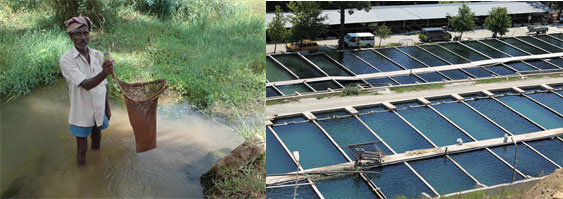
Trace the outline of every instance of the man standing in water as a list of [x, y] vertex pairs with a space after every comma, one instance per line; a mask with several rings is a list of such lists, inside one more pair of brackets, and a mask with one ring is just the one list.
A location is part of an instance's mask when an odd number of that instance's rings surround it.
[[70, 111], [69, 115], [70, 133], [76, 137], [77, 145], [77, 161], [79, 165], [84, 165], [86, 161], [86, 154], [88, 147], [87, 137], [91, 135], [91, 144], [92, 150], [96, 150], [100, 148], [101, 136], [101, 130], [106, 129], [109, 125], [109, 121], [111, 114], [107, 98], [106, 77], [113, 72], [113, 60], [104, 61], [103, 55], [96, 50], [88, 47], [89, 37], [89, 33], [91, 30], [91, 22], [89, 18], [80, 16], [81, 17], [74, 17], [64, 22], [70, 38], [75, 45], [61, 57], [60, 62], [62, 74], [66, 79], [69, 87], [70, 103]]

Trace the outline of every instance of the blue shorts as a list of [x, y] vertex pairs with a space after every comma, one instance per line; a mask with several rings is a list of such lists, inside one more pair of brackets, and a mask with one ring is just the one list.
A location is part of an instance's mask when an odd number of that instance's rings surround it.
[[104, 118], [102, 126], [98, 127], [95, 126], [95, 125], [91, 127], [81, 127], [73, 125], [70, 125], [70, 132], [73, 136], [82, 137], [88, 137], [90, 134], [93, 128], [97, 128], [101, 130], [103, 130], [109, 127], [109, 122], [106, 115], [104, 113]]

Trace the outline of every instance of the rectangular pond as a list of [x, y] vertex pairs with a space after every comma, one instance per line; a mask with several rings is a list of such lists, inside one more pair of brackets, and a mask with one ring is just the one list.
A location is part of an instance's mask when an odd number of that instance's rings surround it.
[[[532, 176], [533, 177], [539, 177], [544, 175], [548, 175], [554, 172], [557, 167], [541, 156], [523, 144], [519, 143], [517, 156], [516, 169], [522, 172], [523, 174]], [[490, 148], [491, 150], [510, 164], [513, 165], [514, 161], [515, 151], [515, 146], [512, 144], [502, 146]]]
[[362, 74], [377, 73], [378, 71], [372, 67], [365, 63], [359, 59], [352, 53], [348, 51], [344, 51], [346, 52], [327, 52], [326, 54], [333, 58], [334, 59], [339, 62], [353, 72], [358, 75]]
[[434, 108], [472, 136], [478, 140], [483, 140], [501, 137], [506, 133], [495, 125], [462, 103], [448, 103], [446, 104], [433, 105]]
[[312, 62], [320, 68], [326, 73], [330, 76], [350, 76], [354, 75], [350, 73], [343, 69], [342, 67], [335, 63], [323, 54], [320, 54], [316, 55], [307, 55], [306, 57]]
[[421, 68], [425, 68], [426, 66], [417, 61], [410, 57], [404, 54], [398, 50], [393, 48], [386, 48], [382, 49], [374, 49], [377, 51], [391, 59], [398, 63], [407, 69]]
[[420, 45], [419, 47], [423, 48], [428, 51], [433, 53], [433, 54], [442, 58], [453, 64], [459, 64], [468, 63], [470, 62], [466, 60], [443, 49], [436, 45]]
[[465, 101], [471, 106], [510, 132], [514, 134], [522, 134], [534, 132], [541, 131], [541, 129], [509, 109], [505, 107], [496, 101], [492, 99], [480, 99], [482, 100]]
[[510, 57], [500, 52], [481, 43], [477, 41], [463, 41], [462, 43], [474, 49], [479, 51], [484, 54], [488, 55], [489, 57], [496, 58], [503, 58]]
[[522, 51], [514, 48], [501, 42], [497, 40], [491, 39], [493, 40], [481, 40], [479, 41], [485, 43], [490, 46], [491, 46], [496, 49], [506, 53], [514, 57], [517, 56], [524, 56], [529, 55]]
[[531, 141], [525, 142], [528, 144], [532, 147], [537, 150], [541, 153], [560, 166], [563, 165], [563, 142], [557, 139], [545, 139], [536, 141]]
[[477, 61], [490, 59], [472, 50], [457, 43], [440, 43], [442, 44], [437, 44], [444, 47], [459, 55], [464, 57], [472, 61]]
[[[294, 187], [292, 186], [287, 186], [289, 187], [271, 188], [267, 188], [266, 191], [266, 198], [271, 199], [284, 199], [293, 198], [294, 192]], [[297, 187], [297, 197], [295, 198], [304, 199], [319, 199], [319, 198], [311, 186], [312, 185], [302, 185]], [[296, 182], [289, 182], [282, 184], [283, 185], [295, 184], [294, 183]], [[298, 183], [307, 183], [306, 179], [301, 181], [298, 181]]]
[[553, 93], [535, 93], [533, 94], [525, 94], [528, 96], [534, 99], [556, 111], [563, 114], [563, 98], [560, 97]]
[[493, 74], [481, 67], [474, 67], [472, 68], [465, 68], [461, 69], [463, 70], [478, 78], [490, 77], [494, 75]]
[[395, 113], [391, 112], [381, 112], [379, 113], [375, 113], [363, 115], [359, 116], [363, 121], [397, 153], [402, 153], [413, 150], [422, 149], [435, 148], [429, 143], [419, 134], [406, 123], [398, 117]]
[[410, 165], [440, 194], [445, 194], [452, 193], [475, 188], [476, 183], [459, 168], [449, 159], [443, 156], [426, 159], [409, 162]]
[[398, 83], [394, 82], [391, 78], [387, 77], [382, 77], [384, 78], [365, 79], [364, 80], [369, 83], [372, 87], [379, 87], [391, 85], [398, 85]]
[[543, 70], [559, 69], [559, 68], [548, 63], [544, 61], [540, 60], [533, 60], [531, 61], [525, 61], [529, 64], [534, 65], [534, 66]]
[[505, 96], [497, 98], [499, 100], [511, 107], [517, 111], [543, 127], [547, 129], [559, 128], [563, 127], [563, 118], [559, 116], [529, 99], [525, 97], [521, 96]]
[[456, 140], [461, 137], [464, 143], [471, 142], [473, 141], [465, 134], [435, 112], [431, 108], [427, 107], [419, 107], [415, 108], [412, 108], [396, 111], [416, 128], [420, 131], [435, 144], [438, 146], [443, 146], [457, 144]]
[[330, 81], [326, 81], [312, 82], [307, 82], [307, 84], [308, 84], [317, 91], [323, 91], [328, 90], [328, 88], [334, 89], [338, 89], [342, 88], [342, 87], [338, 85], [338, 84], [331, 80]]
[[296, 91], [297, 92], [301, 93], [314, 92], [306, 86], [307, 85], [300, 83], [302, 84], [297, 84], [287, 85], [275, 86], [285, 95], [294, 95]]
[[295, 54], [290, 54], [286, 55], [274, 55], [273, 57], [298, 76], [301, 78], [310, 78], [321, 77], [325, 76], [312, 65], [307, 62], [299, 56]]
[[397, 48], [406, 53], [414, 57], [428, 65], [432, 67], [437, 66], [449, 65], [445, 62], [438, 58], [434, 56], [415, 46], [407, 46], [405, 47], [397, 47]]
[[298, 169], [295, 164], [289, 155], [282, 146], [269, 129], [270, 128], [266, 128], [266, 143], [267, 151], [266, 156], [267, 160], [266, 169], [266, 174], [278, 174], [283, 173], [294, 172]]
[[[453, 154], [449, 156], [455, 161], [463, 168], [472, 176], [478, 181], [483, 184], [489, 186], [506, 183], [511, 183], [512, 179], [513, 169], [511, 168], [485, 149], [475, 150], [475, 151]], [[524, 177], [516, 173], [515, 177], [515, 181], [524, 179]]]
[[502, 76], [505, 75], [512, 75], [516, 73], [516, 72], [504, 66], [499, 64], [500, 65], [497, 65], [486, 67], [485, 68], [497, 74]]
[[545, 54], [547, 53], [537, 48], [530, 45], [524, 43], [513, 38], [502, 38], [501, 40], [512, 45], [529, 53], [534, 54]]
[[382, 167], [379, 167], [369, 170], [375, 172], [380, 172], [373, 175], [373, 173], [367, 174], [368, 178], [374, 182], [381, 190], [387, 198], [396, 198], [401, 196], [405, 196], [407, 198], [421, 198], [423, 192], [435, 197], [435, 195], [425, 183], [419, 178], [403, 163], [394, 164]]
[[561, 47], [563, 47], [563, 42], [554, 38], [551, 37], [547, 35], [536, 35], [538, 36], [534, 36], [538, 39], [540, 39], [547, 42], [555, 45]]
[[357, 87], [355, 86], [359, 85], [361, 86], [366, 84], [366, 83], [360, 80], [337, 80], [337, 82], [338, 82], [345, 87]]
[[266, 97], [282, 96], [281, 95], [281, 93], [280, 93], [274, 89], [275, 88], [269, 86], [269, 87], [266, 88]]
[[507, 63], [506, 65], [510, 66], [510, 67], [519, 71], [527, 71], [538, 70], [522, 62], [513, 62], [511, 63]]
[[344, 157], [316, 125], [311, 122], [307, 122], [303, 123], [299, 123], [281, 126], [274, 126], [273, 129], [291, 152], [295, 151], [299, 151], [300, 155], [300, 163], [303, 169], [308, 169], [332, 165], [347, 162], [347, 161]]
[[297, 79], [282, 67], [273, 61], [269, 58], [266, 58], [266, 77], [268, 81], [272, 82], [281, 81], [292, 80]]
[[385, 72], [403, 70], [403, 69], [387, 59], [371, 50], [363, 50], [359, 51], [355, 51], [353, 52], [373, 66], [379, 69], [380, 71]]
[[[340, 118], [325, 120], [319, 120], [318, 122], [323, 128], [333, 139], [347, 154], [354, 161], [354, 156], [346, 146], [347, 145], [357, 144], [381, 141], [372, 133], [358, 120], [354, 117], [346, 117], [344, 118]], [[383, 152], [388, 155], [393, 154], [389, 149], [382, 144], [375, 144]]]
[[346, 175], [344, 176], [330, 177], [326, 179], [314, 181], [315, 185], [318, 189], [321, 194], [326, 198], [372, 198], [377, 199], [377, 196], [366, 183], [362, 178], [357, 175]]
[[543, 59], [546, 61], [556, 65], [560, 67], [561, 68], [563, 68], [563, 59], [559, 58], [555, 57], [557, 58]]
[[419, 83], [424, 83], [424, 80], [421, 79], [413, 75], [401, 75], [397, 76], [392, 76], [391, 78], [395, 80], [401, 84], [414, 84], [418, 82]]
[[434, 72], [429, 72], [427, 73], [419, 73], [415, 74], [422, 78], [427, 82], [440, 82], [444, 80], [448, 80], [448, 78], [439, 74], [440, 73]]
[[473, 78], [462, 71], [458, 69], [454, 69], [452, 70], [447, 70], [439, 71], [443, 74], [454, 80], [468, 79], [471, 78]]
[[[563, 49], [552, 46], [549, 44], [545, 44], [547, 43], [543, 41], [539, 39], [534, 38], [530, 36], [523, 36], [519, 37], [515, 37], [529, 43], [536, 46], [553, 53], [559, 52], [563, 52]], [[557, 44], [552, 44], [555, 45]], [[550, 42], [546, 42], [548, 43]]]

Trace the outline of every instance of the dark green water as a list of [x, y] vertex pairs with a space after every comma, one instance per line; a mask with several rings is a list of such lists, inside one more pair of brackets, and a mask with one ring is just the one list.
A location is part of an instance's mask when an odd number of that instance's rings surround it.
[[359, 80], [337, 80], [337, 82], [338, 82], [345, 87], [355, 87], [357, 85], [364, 85], [365, 83], [363, 81]]
[[354, 54], [348, 51], [344, 51], [346, 52], [327, 52], [326, 54], [330, 56], [334, 59], [339, 62], [350, 70], [356, 74], [362, 74], [377, 73], [378, 71], [365, 63], [361, 61], [361, 60], [354, 56]]
[[460, 70], [458, 69], [452, 69], [454, 70], [449, 70], [439, 71], [443, 74], [449, 77], [454, 80], [466, 79], [471, 78], [471, 77]]
[[386, 59], [382, 56], [370, 50], [363, 50], [361, 51], [354, 51], [355, 55], [356, 54], [363, 59], [380, 70], [380, 71], [385, 72], [403, 70], [403, 69]]
[[273, 61], [268, 58], [266, 60], [266, 77], [270, 82], [283, 81], [296, 79], [291, 74]]
[[488, 45], [493, 47], [514, 57], [515, 56], [523, 56], [527, 55], [527, 54], [519, 50], [509, 46], [499, 41], [495, 40], [481, 40], [481, 42], [485, 43]]
[[537, 38], [550, 43], [560, 47], [563, 47], [563, 42], [560, 41], [556, 39], [550, 37], [546, 35], [536, 35], [538, 36], [534, 36]]
[[552, 65], [547, 63], [547, 62], [540, 60], [536, 60], [532, 61], [525, 61], [528, 63], [543, 70], [558, 69], [558, 68]]
[[266, 90], [266, 97], [281, 96], [281, 94], [276, 91], [273, 87], [267, 87]]
[[477, 53], [468, 48], [465, 47], [457, 43], [444, 43], [442, 44], [438, 44], [452, 51], [457, 54], [466, 58], [472, 61], [477, 61], [489, 59]]
[[504, 54], [503, 54], [496, 50], [476, 41], [463, 41], [462, 43], [476, 50], [493, 58], [503, 58], [510, 57]]
[[377, 49], [375, 50], [379, 52], [398, 63], [404, 67], [408, 69], [420, 68], [424, 68], [427, 67], [420, 63], [396, 49], [392, 48], [386, 48], [384, 49]]
[[327, 88], [336, 89], [340, 89], [341, 87], [333, 81], [331, 80], [329, 81], [311, 82], [307, 82], [307, 84], [308, 84], [316, 90], [319, 91], [323, 91], [329, 89]]
[[458, 56], [455, 55], [441, 48], [436, 45], [422, 45], [418, 47], [421, 47], [444, 59], [453, 64], [458, 64], [469, 63], [469, 61], [467, 61]]
[[313, 92], [313, 91], [303, 84], [294, 84], [292, 85], [288, 85], [276, 86], [280, 91], [286, 95], [294, 95], [296, 91], [302, 94], [305, 93], [309, 92]]
[[462, 69], [469, 73], [478, 78], [486, 77], [490, 77], [494, 75], [493, 74], [484, 69], [480, 67], [476, 67], [472, 68], [466, 68]]
[[382, 77], [384, 78], [365, 79], [365, 81], [369, 83], [372, 87], [377, 87], [388, 86], [389, 84], [394, 85], [398, 84], [394, 82], [394, 81], [387, 77]]
[[313, 66], [297, 55], [293, 54], [289, 54], [287, 55], [278, 55], [272, 56], [276, 59], [290, 70], [295, 74], [301, 78], [308, 78], [323, 77], [324, 75]]
[[553, 53], [559, 52], [563, 52], [563, 49], [562, 49], [546, 44], [540, 40], [533, 38], [530, 36], [524, 36], [520, 37], [517, 37], [517, 38], [529, 43], [536, 46]]
[[310, 55], [306, 56], [308, 59], [320, 68], [325, 71], [328, 75], [333, 76], [351, 76], [352, 74], [346, 71], [326, 57], [325, 56], [325, 55], [320, 54], [318, 55]]
[[513, 38], [502, 38], [501, 40], [512, 45], [525, 51], [534, 54], [545, 54], [547, 53], [539, 49], [524, 43]]
[[398, 47], [399, 49], [423, 62], [431, 67], [436, 66], [448, 65], [447, 63], [424, 51], [415, 46], [409, 46], [405, 47]]

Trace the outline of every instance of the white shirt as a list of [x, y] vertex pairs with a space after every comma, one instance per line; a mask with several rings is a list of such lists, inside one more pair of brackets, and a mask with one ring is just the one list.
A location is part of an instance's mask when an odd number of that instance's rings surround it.
[[98, 51], [88, 47], [88, 50], [91, 61], [89, 65], [86, 58], [79, 53], [77, 49], [73, 46], [70, 50], [65, 53], [60, 59], [61, 70], [63, 75], [66, 79], [69, 87], [70, 103], [69, 124], [82, 127], [102, 126], [105, 112], [106, 88], [107, 80], [104, 80], [94, 88], [87, 90], [78, 85], [85, 80], [95, 76], [102, 71], [103, 55]]

